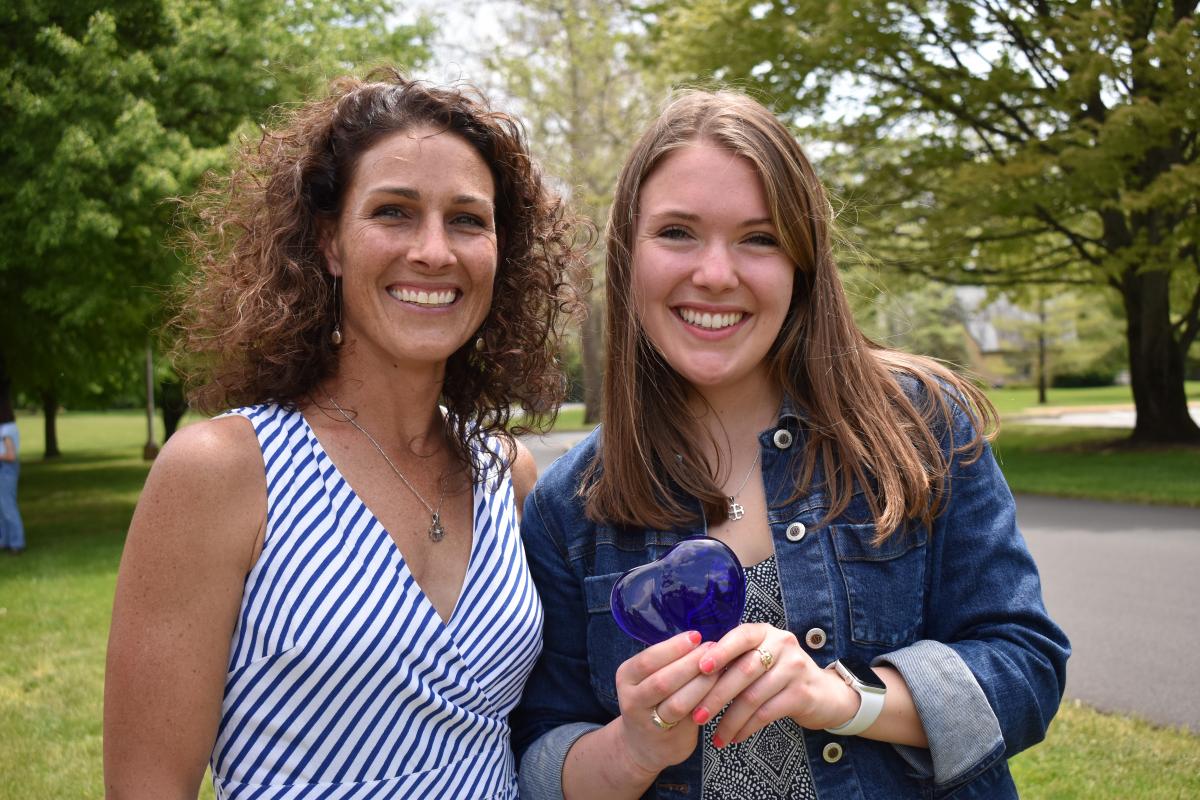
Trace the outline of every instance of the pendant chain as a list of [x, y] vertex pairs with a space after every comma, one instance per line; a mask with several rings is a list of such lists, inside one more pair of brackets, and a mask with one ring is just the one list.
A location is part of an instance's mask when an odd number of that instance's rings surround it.
[[758, 462], [761, 455], [761, 450], [757, 450], [755, 457], [738, 489], [731, 495], [727, 496], [728, 500], [728, 515], [731, 521], [739, 521], [744, 515], [744, 508], [736, 502], [736, 498], [746, 486]]
[[443, 486], [438, 499], [438, 504], [436, 508], [430, 505], [400, 470], [378, 442], [337, 403], [327, 391], [326, 397], [343, 418], [347, 422], [363, 434], [379, 453], [397, 476], [412, 493], [425, 507], [431, 516], [431, 521], [428, 531], [429, 538], [436, 543], [442, 541], [445, 535], [445, 530], [440, 520], [440, 509], [444, 496], [445, 490]]

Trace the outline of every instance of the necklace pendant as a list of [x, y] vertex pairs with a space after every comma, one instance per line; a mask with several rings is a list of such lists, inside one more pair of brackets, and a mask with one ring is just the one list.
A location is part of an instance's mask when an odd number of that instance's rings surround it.
[[744, 515], [744, 507], [737, 503], [734, 497], [729, 497], [728, 512], [729, 519], [733, 521], [739, 521]]
[[441, 542], [445, 535], [445, 530], [440, 521], [440, 512], [433, 512], [431, 519], [431, 523], [428, 530], [428, 534], [431, 540], [435, 542]]

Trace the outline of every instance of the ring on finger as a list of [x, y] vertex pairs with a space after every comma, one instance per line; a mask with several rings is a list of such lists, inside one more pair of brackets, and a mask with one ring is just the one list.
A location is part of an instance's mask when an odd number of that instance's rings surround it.
[[659, 714], [657, 706], [651, 709], [651, 719], [655, 726], [664, 731], [671, 729], [677, 725], [679, 721], [669, 722], [663, 720]]
[[764, 647], [758, 647], [757, 650], [758, 655], [765, 672], [770, 670], [774, 666], [775, 660], [771, 652]]

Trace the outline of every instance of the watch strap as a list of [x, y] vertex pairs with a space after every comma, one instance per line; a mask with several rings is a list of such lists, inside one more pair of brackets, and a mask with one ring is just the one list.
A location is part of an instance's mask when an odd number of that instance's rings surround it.
[[877, 720], [884, 708], [886, 693], [871, 689], [862, 684], [850, 671], [836, 661], [829, 666], [838, 672], [839, 676], [853, 689], [857, 692], [860, 698], [860, 705], [855, 715], [846, 723], [838, 727], [824, 729], [830, 733], [842, 736], [852, 736], [863, 732]]

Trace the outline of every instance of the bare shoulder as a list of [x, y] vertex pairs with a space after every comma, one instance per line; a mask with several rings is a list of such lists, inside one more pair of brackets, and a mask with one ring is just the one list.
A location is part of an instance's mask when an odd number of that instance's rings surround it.
[[104, 740], [106, 781], [141, 796], [178, 796], [184, 785], [194, 797], [216, 736], [232, 638], [246, 576], [259, 552], [266, 511], [266, 482], [257, 438], [247, 419], [232, 416], [197, 423], [178, 430], [167, 442], [150, 471], [126, 538], [115, 593], [106, 667]]
[[510, 462], [512, 479], [518, 514], [522, 511], [526, 497], [532, 490], [538, 476], [537, 464], [528, 448], [518, 440], [514, 440], [515, 448], [515, 453]]
[[[232, 415], [197, 422], [179, 429], [167, 442], [156, 460], [152, 471], [171, 473], [216, 473], [215, 477], [242, 477], [251, 470], [262, 471], [261, 451], [251, 423], [244, 417]], [[227, 475], [230, 470], [242, 473], [242, 475]]]
[[[151, 469], [131, 527], [131, 535], [142, 535], [144, 531], [153, 531], [160, 545], [169, 545], [171, 538], [180, 537], [180, 544], [189, 548], [231, 548], [249, 558], [254, 550], [257, 537], [265, 517], [266, 487], [261, 451], [251, 423], [243, 417], [229, 416], [198, 422], [180, 429], [167, 442]], [[192, 531], [204, 531], [204, 536], [193, 536]]]

